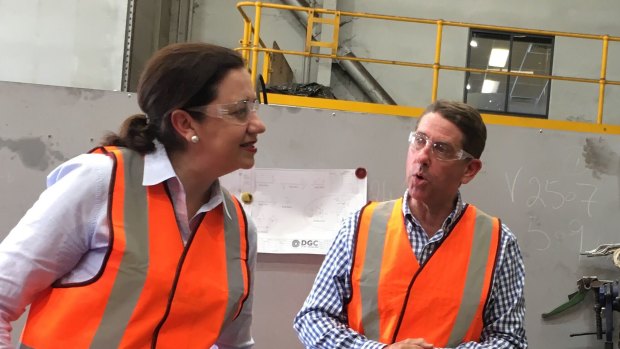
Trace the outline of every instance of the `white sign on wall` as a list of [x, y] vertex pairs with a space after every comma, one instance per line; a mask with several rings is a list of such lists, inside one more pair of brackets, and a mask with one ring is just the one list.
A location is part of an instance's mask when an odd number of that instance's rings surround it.
[[361, 179], [357, 178], [354, 170], [341, 169], [323, 170], [265, 169], [253, 169], [251, 170], [240, 170], [225, 176], [220, 179], [223, 186], [242, 201], [245, 210], [257, 226], [258, 236], [258, 252], [269, 253], [291, 253], [322, 254], [326, 252], [338, 231], [341, 220], [347, 215], [361, 208], [367, 201], [367, 180], [365, 176]]

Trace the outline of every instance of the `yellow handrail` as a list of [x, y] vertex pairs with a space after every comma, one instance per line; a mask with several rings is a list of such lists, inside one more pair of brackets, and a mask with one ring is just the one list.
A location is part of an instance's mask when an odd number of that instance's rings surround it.
[[[514, 27], [475, 24], [471, 23], [416, 18], [355, 12], [340, 11], [320, 8], [311, 8], [279, 4], [244, 1], [237, 4], [237, 8], [244, 20], [244, 32], [240, 50], [245, 58], [249, 58], [248, 52], [252, 51], [252, 59], [248, 61], [252, 76], [252, 81], [255, 82], [258, 63], [258, 53], [263, 52], [266, 57], [263, 64], [263, 75], [268, 79], [270, 56], [275, 53], [311, 57], [353, 61], [433, 69], [433, 81], [431, 93], [431, 98], [434, 102], [437, 98], [439, 71], [444, 70], [503, 75], [599, 84], [599, 96], [597, 110], [597, 124], [602, 124], [605, 89], [605, 85], [620, 85], [620, 81], [607, 80], [606, 76], [608, 52], [608, 46], [610, 41], [620, 42], [620, 37], [601, 35], [518, 28]], [[337, 17], [341, 16], [437, 25], [437, 31], [434, 61], [432, 64], [424, 63], [359, 57], [341, 56], [337, 55], [337, 50], [332, 50], [332, 54], [313, 53], [310, 49], [310, 43], [306, 41], [306, 49], [302, 51], [268, 49], [260, 39], [261, 12], [263, 7], [284, 10], [306, 12], [309, 16], [316, 13], [333, 15]], [[517, 33], [599, 40], [603, 42], [601, 61], [601, 69], [599, 78], [589, 78], [553, 75], [532, 74], [517, 72], [511, 72], [444, 65], [440, 65], [442, 36], [444, 26], [460, 27]], [[250, 17], [246, 14], [243, 8], [248, 6], [255, 7], [255, 27], [252, 28]], [[255, 36], [251, 48], [248, 43], [251, 35]]]
[[603, 49], [602, 56], [600, 77], [599, 88], [599, 96], [597, 112], [597, 123], [600, 124], [602, 123], [602, 117], [604, 100], [604, 96], [606, 80], [607, 57], [608, 53], [608, 46], [609, 38], [606, 34], [603, 39]]
[[437, 97], [439, 71], [441, 68], [440, 64], [441, 46], [442, 42], [443, 22], [442, 20], [437, 20], [437, 31], [436, 40], [435, 55], [433, 67], [433, 76], [432, 95], [431, 99], [433, 102], [436, 101]]

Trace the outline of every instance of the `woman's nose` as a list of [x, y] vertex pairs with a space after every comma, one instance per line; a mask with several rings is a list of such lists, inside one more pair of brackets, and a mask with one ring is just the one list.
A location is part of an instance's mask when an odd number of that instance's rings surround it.
[[266, 127], [264, 123], [257, 113], [257, 111], [251, 111], [252, 115], [250, 115], [249, 126], [249, 128], [252, 133], [256, 133], [258, 134], [263, 133], [266, 131]]

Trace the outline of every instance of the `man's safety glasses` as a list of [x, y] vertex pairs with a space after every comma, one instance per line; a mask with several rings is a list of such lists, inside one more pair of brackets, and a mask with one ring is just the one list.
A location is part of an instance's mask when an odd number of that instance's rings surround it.
[[418, 151], [426, 147], [430, 142], [432, 153], [438, 160], [447, 161], [453, 161], [474, 158], [473, 156], [462, 149], [457, 149], [449, 143], [443, 142], [433, 141], [425, 134], [417, 132], [411, 132], [409, 136], [409, 143], [414, 149]]

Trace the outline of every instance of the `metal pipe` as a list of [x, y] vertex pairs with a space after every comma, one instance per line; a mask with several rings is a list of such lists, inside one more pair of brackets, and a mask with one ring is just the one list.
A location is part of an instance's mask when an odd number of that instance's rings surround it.
[[[444, 21], [442, 25], [447, 26], [461, 27], [473, 29], [482, 29], [494, 31], [505, 31], [518, 33], [544, 35], [545, 36], [557, 36], [590, 39], [603, 40], [604, 35], [585, 34], [566, 32], [542, 30], [513, 27], [488, 25], [483, 25], [479, 24], [462, 22]], [[378, 19], [411, 23], [436, 24], [436, 20], [397, 16], [383, 15], [357, 12], [339, 11], [342, 16], [361, 18]], [[299, 6], [283, 5], [267, 3], [265, 7], [290, 10], [304, 10]], [[254, 2], [248, 1], [242, 1], [237, 3], [237, 8], [245, 6], [254, 6]], [[620, 42], [620, 36], [608, 36], [608, 41], [613, 41]], [[321, 9], [314, 10], [318, 13], [333, 13], [333, 10]]]
[[608, 38], [606, 34], [603, 39], [603, 47], [601, 65], [600, 79], [599, 88], [599, 96], [597, 112], [597, 124], [602, 124], [603, 113], [605, 93], [606, 73], [607, 66], [608, 48]]
[[[292, 11], [295, 16], [301, 24], [305, 27], [308, 22], [308, 13], [304, 11]], [[304, 0], [282, 0], [283, 3], [290, 6], [305, 7], [310, 7], [308, 3]]]
[[250, 39], [252, 30], [251, 23], [249, 20], [244, 18], [244, 31], [242, 40], [241, 45], [243, 49], [242, 51], [242, 55], [243, 59], [247, 62], [249, 61], [250, 49], [249, 51], [250, 45]]
[[[395, 105], [397, 104], [391, 97], [365, 68], [360, 62], [348, 60], [338, 60], [338, 63], [351, 78], [355, 83], [368, 97], [372, 102], [377, 103]], [[308, 19], [308, 13], [304, 11], [292, 11], [295, 16], [303, 27], [307, 27]], [[281, 0], [285, 5], [303, 7], [309, 7], [309, 4], [304, 0]], [[338, 50], [346, 53], [339, 55], [351, 57], [355, 57], [354, 53], [347, 47], [342, 47]]]
[[437, 95], [439, 74], [440, 65], [441, 49], [442, 38], [443, 21], [438, 19], [437, 24], [436, 46], [435, 49], [435, 57], [433, 67], [433, 77], [432, 94], [431, 99], [434, 103], [437, 99]]
[[[397, 104], [391, 97], [374, 78], [362, 65], [361, 62], [349, 60], [338, 60], [339, 65], [347, 72], [352, 79], [365, 94], [375, 103], [379, 103], [393, 105]], [[345, 49], [339, 49], [338, 56], [355, 57], [355, 56], [352, 52], [340, 51]]]
[[258, 51], [259, 46], [260, 30], [262, 10], [262, 2], [255, 2], [255, 19], [256, 23], [255, 28], [253, 40], [252, 51], [252, 57], [251, 80], [254, 85], [257, 80]]

